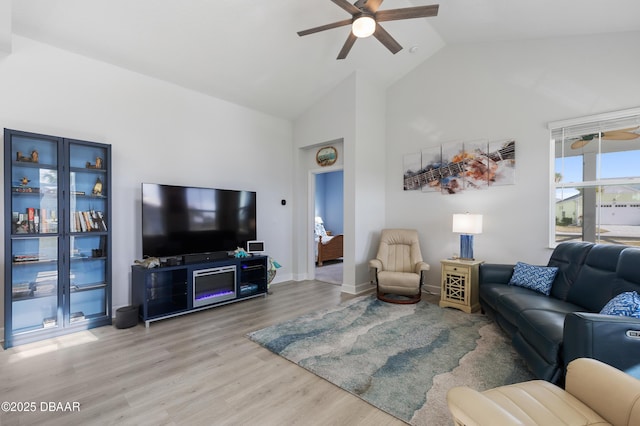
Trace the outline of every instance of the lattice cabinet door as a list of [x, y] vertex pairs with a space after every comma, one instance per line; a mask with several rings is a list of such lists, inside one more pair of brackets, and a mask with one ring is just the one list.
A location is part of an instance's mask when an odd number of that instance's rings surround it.
[[476, 260], [470, 261], [455, 259], [441, 260], [442, 273], [441, 286], [441, 299], [438, 306], [445, 307], [453, 307], [469, 313], [479, 310], [478, 280], [479, 270], [479, 265], [484, 262]]

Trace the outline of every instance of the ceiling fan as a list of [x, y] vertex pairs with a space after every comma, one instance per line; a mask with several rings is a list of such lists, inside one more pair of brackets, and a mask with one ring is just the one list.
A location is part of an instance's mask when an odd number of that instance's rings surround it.
[[591, 141], [601, 135], [603, 140], [616, 140], [620, 141], [625, 140], [631, 140], [635, 139], [640, 138], [640, 134], [632, 132], [640, 127], [640, 126], [635, 127], [599, 133], [596, 133], [584, 135], [571, 144], [571, 149], [577, 149], [581, 148], [585, 146]]
[[378, 22], [427, 17], [437, 16], [439, 5], [422, 6], [385, 10], [378, 10], [383, 0], [359, 0], [352, 4], [345, 0], [330, 0], [353, 16], [351, 18], [298, 32], [299, 37], [343, 26], [352, 25], [352, 30], [339, 53], [337, 59], [345, 59], [357, 39], [372, 35], [377, 39], [394, 54], [402, 50], [402, 47]]

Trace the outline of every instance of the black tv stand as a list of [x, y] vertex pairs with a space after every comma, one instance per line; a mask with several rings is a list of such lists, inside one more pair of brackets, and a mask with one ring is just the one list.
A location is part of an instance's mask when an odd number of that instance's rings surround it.
[[[228, 258], [225, 251], [225, 258], [221, 260], [213, 260], [196, 263], [171, 266], [164, 266], [148, 269], [138, 265], [132, 265], [132, 304], [139, 307], [139, 315], [147, 328], [151, 322], [257, 297], [267, 295], [267, 256], [254, 256], [243, 258]], [[212, 278], [205, 283], [227, 285], [224, 289], [202, 291], [196, 287], [202, 276]], [[210, 297], [210, 293], [215, 296], [221, 297]], [[233, 278], [230, 271], [234, 271]]]

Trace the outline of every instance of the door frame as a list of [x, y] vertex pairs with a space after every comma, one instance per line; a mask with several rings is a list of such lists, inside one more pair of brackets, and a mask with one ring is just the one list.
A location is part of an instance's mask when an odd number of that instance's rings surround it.
[[[308, 213], [307, 220], [307, 225], [306, 229], [310, 229], [311, 233], [307, 233], [307, 245], [308, 249], [307, 266], [307, 275], [311, 281], [315, 279], [315, 242], [314, 238], [315, 220], [315, 203], [316, 181], [316, 176], [322, 174], [340, 171], [344, 171], [343, 165], [330, 166], [332, 167], [310, 169], [308, 175], [308, 192], [307, 209]], [[343, 182], [343, 200], [344, 198], [344, 180]], [[343, 219], [344, 217], [344, 202], [343, 204]], [[342, 281], [344, 284], [344, 271]], [[344, 226], [343, 228], [343, 235], [344, 233]]]

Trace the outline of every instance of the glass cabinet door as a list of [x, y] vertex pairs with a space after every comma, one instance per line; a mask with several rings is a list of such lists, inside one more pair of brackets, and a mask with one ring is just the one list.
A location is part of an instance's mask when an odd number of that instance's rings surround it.
[[107, 315], [109, 307], [107, 293], [110, 279], [107, 258], [109, 240], [108, 235], [108, 215], [109, 210], [107, 193], [110, 189], [106, 166], [109, 153], [104, 145], [73, 141], [68, 144], [69, 184], [69, 241], [68, 248], [69, 264], [69, 299], [68, 304], [69, 322], [73, 323]]
[[58, 142], [55, 138], [50, 139], [16, 134], [11, 136], [8, 149], [4, 152], [11, 156], [10, 169], [5, 171], [5, 186], [11, 186], [7, 190], [10, 194], [9, 200], [10, 224], [6, 232], [10, 234], [4, 249], [10, 253], [11, 266], [5, 264], [7, 281], [11, 283], [4, 295], [11, 302], [4, 305], [11, 310], [10, 323], [5, 325], [14, 335], [39, 329], [60, 327], [62, 318], [58, 308], [61, 296], [60, 287], [58, 254], [61, 242], [59, 231], [58, 215], [61, 210], [58, 195], [59, 188], [58, 169], [58, 162], [61, 151]]

